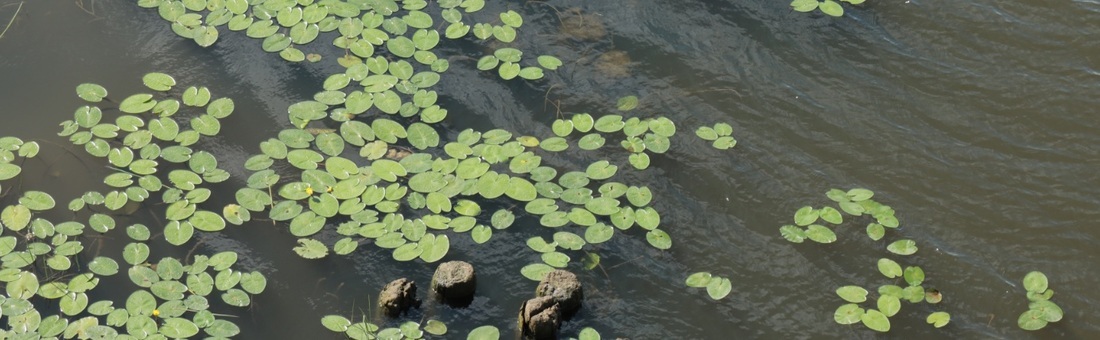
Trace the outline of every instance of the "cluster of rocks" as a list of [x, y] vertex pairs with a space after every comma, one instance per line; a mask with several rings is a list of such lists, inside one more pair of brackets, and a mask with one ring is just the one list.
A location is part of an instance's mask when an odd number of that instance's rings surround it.
[[583, 288], [575, 274], [562, 270], [555, 270], [548, 273], [540, 282], [536, 289], [536, 297], [525, 301], [519, 311], [519, 326], [524, 336], [538, 340], [551, 339], [557, 339], [560, 326], [563, 321], [567, 321], [579, 311], [583, 297]]
[[[443, 302], [454, 307], [466, 307], [472, 302], [476, 286], [476, 277], [473, 267], [469, 263], [461, 261], [451, 261], [440, 264], [433, 276], [432, 289], [437, 297]], [[400, 278], [391, 282], [384, 287], [378, 298], [379, 307], [382, 313], [390, 317], [396, 317], [408, 312], [413, 307], [419, 308], [421, 302], [417, 297], [417, 288], [415, 282], [404, 278]]]
[[[518, 322], [523, 336], [534, 340], [557, 339], [561, 323], [568, 320], [580, 310], [583, 297], [583, 289], [576, 275], [565, 270], [555, 270], [548, 273], [537, 286], [535, 297], [524, 302], [519, 311]], [[440, 264], [433, 276], [431, 288], [439, 300], [454, 307], [466, 307], [472, 302], [476, 286], [476, 277], [473, 266], [464, 261], [452, 261]], [[391, 282], [385, 286], [379, 296], [378, 302], [381, 312], [390, 317], [397, 317], [407, 312], [414, 307], [419, 308], [421, 302], [417, 297], [416, 283], [403, 277]]]

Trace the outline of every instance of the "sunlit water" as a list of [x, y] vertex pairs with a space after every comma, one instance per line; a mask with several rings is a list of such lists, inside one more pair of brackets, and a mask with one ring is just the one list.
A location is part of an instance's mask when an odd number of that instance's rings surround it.
[[[559, 55], [567, 65], [540, 82], [505, 81], [473, 67], [486, 46], [448, 42], [443, 47], [453, 66], [437, 90], [452, 113], [440, 131], [452, 139], [464, 128], [499, 129], [546, 137], [558, 112], [610, 113], [618, 96], [639, 95], [638, 115], [663, 114], [679, 124], [671, 153], [653, 158], [653, 166], [645, 172], [621, 171], [623, 183], [650, 185], [675, 246], [669, 251], [653, 250], [638, 230], [593, 249], [604, 257], [601, 270], [576, 269], [585, 285], [586, 302], [581, 314], [563, 326], [563, 335], [574, 335], [584, 326], [594, 327], [604, 335], [644, 339], [807, 338], [876, 338], [864, 327], [835, 325], [831, 314], [842, 302], [832, 291], [849, 283], [871, 288], [890, 283], [875, 270], [875, 260], [886, 255], [885, 243], [867, 240], [860, 225], [846, 223], [834, 245], [790, 244], [777, 231], [801, 205], [823, 205], [828, 188], [866, 187], [877, 192], [876, 199], [895, 208], [904, 227], [887, 237], [916, 239], [921, 251], [902, 262], [924, 267], [928, 285], [946, 296], [941, 305], [904, 304], [889, 336], [907, 338], [1099, 338], [1096, 282], [1100, 282], [1099, 214], [1100, 196], [1100, 3], [1093, 1], [871, 1], [840, 19], [791, 12], [785, 1], [572, 1], [490, 4], [486, 12], [514, 9], [526, 16], [516, 46], [530, 53]], [[29, 164], [21, 186], [52, 192], [62, 203], [87, 190], [103, 190], [104, 164], [57, 137], [58, 126], [81, 103], [72, 90], [79, 83], [96, 82], [118, 95], [143, 91], [140, 76], [153, 70], [173, 74], [181, 84], [205, 85], [237, 102], [237, 111], [222, 124], [233, 131], [199, 144], [216, 155], [234, 179], [213, 189], [231, 192], [248, 178], [242, 161], [258, 151], [258, 143], [287, 126], [286, 107], [317, 92], [325, 75], [339, 69], [334, 61], [294, 66], [260, 50], [258, 41], [227, 31], [214, 47], [203, 49], [174, 35], [154, 11], [137, 8], [131, 1], [84, 1], [88, 14], [71, 1], [27, 1], [0, 45], [0, 134], [42, 141], [43, 153]], [[327, 313], [387, 322], [370, 315], [376, 294], [385, 283], [400, 276], [417, 280], [424, 295], [434, 266], [392, 261], [389, 251], [366, 244], [350, 256], [308, 262], [289, 251], [296, 240], [281, 226], [255, 222], [217, 234], [200, 234], [186, 247], [159, 247], [153, 257], [234, 250], [242, 253], [241, 269], [264, 271], [271, 283], [249, 310], [226, 309], [250, 339], [306, 339], [329, 333], [318, 322]], [[479, 274], [479, 295], [469, 308], [458, 310], [430, 304], [405, 319], [438, 318], [450, 326], [449, 338], [461, 338], [472, 328], [489, 323], [512, 335], [516, 310], [536, 287], [518, 269], [539, 259], [522, 241], [552, 232], [523, 216], [514, 227], [494, 235], [488, 246], [477, 246], [464, 235], [455, 236], [448, 258], [472, 261]], [[1020, 279], [1031, 269], [1046, 272], [1066, 319], [1035, 333], [1018, 330], [1015, 318], [1028, 307]], [[725, 299], [712, 302], [703, 290], [683, 286], [685, 276], [706, 270], [732, 279], [735, 291]], [[547, 156], [544, 162], [571, 168], [606, 158], [628, 169], [625, 153], [607, 146], [599, 152]], [[693, 135], [694, 128], [717, 122], [732, 123], [738, 147], [721, 152]], [[951, 324], [939, 330], [924, 323], [927, 313], [942, 310], [952, 314]], [[0, 25], [13, 16], [18, 1], [0, 1]], [[154, 224], [150, 212], [140, 211], [119, 221]], [[108, 238], [95, 248], [115, 253], [126, 239]], [[231, 202], [229, 195], [211, 200], [214, 207]]]

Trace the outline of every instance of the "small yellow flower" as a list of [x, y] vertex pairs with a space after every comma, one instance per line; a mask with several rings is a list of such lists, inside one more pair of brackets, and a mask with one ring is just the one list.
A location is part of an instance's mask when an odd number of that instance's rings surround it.
[[313, 195], [314, 191], [312, 187], [307, 187], [305, 190], [306, 194], [309, 195]]
[[325, 192], [327, 193], [331, 193], [333, 191], [333, 187], [330, 186], [326, 186], [326, 188]]
[[154, 317], [158, 317], [160, 313], [159, 310], [155, 309], [152, 312], [152, 316]]

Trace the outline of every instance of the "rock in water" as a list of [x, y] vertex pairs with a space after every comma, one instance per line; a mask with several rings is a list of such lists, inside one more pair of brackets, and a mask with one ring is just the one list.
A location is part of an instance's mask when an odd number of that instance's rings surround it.
[[583, 298], [583, 291], [582, 286], [576, 275], [570, 272], [562, 270], [555, 270], [548, 273], [539, 284], [536, 291], [536, 296], [541, 297], [552, 297], [561, 309], [561, 313], [565, 321], [569, 319], [580, 309]]
[[561, 322], [561, 315], [559, 305], [552, 297], [546, 296], [533, 298], [524, 302], [520, 310], [519, 321], [523, 336], [529, 338], [537, 340], [548, 340], [557, 339], [558, 332]]
[[476, 276], [472, 265], [463, 261], [451, 261], [440, 264], [433, 276], [432, 283], [432, 288], [443, 302], [455, 307], [466, 307], [472, 302], [476, 287]]
[[401, 278], [391, 282], [384, 287], [378, 299], [380, 308], [383, 313], [390, 317], [396, 317], [406, 312], [413, 307], [419, 307], [420, 303], [416, 296], [416, 286], [414, 282], [405, 278]]

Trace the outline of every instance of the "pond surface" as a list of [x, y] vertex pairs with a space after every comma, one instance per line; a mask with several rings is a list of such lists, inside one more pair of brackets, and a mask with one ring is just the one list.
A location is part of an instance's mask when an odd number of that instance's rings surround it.
[[[649, 171], [620, 171], [624, 183], [650, 186], [674, 246], [668, 251], [654, 250], [636, 229], [595, 249], [603, 258], [601, 269], [574, 268], [585, 285], [586, 303], [579, 316], [564, 324], [562, 334], [575, 336], [582, 327], [592, 326], [604, 335], [643, 339], [812, 338], [879, 338], [865, 327], [835, 325], [831, 314], [843, 302], [832, 292], [839, 286], [890, 284], [874, 268], [887, 243], [870, 241], [855, 222], [837, 228], [840, 241], [830, 245], [788, 243], [778, 232], [800, 206], [830, 203], [823, 193], [831, 188], [866, 187], [876, 192], [875, 199], [896, 209], [902, 227], [886, 238], [913, 238], [921, 249], [903, 263], [920, 265], [945, 298], [939, 305], [904, 304], [889, 336], [903, 338], [1100, 338], [1098, 311], [1100, 274], [1100, 38], [1100, 3], [1093, 1], [871, 1], [840, 19], [792, 12], [785, 1], [622, 0], [490, 3], [488, 13], [513, 9], [526, 16], [516, 46], [532, 53], [558, 55], [567, 65], [540, 82], [502, 81], [493, 73], [476, 71], [475, 62], [489, 47], [451, 42], [440, 55], [451, 55], [451, 69], [437, 89], [452, 115], [439, 129], [446, 139], [469, 127], [548, 137], [557, 113], [613, 113], [616, 98], [635, 94], [641, 99], [636, 115], [665, 114], [679, 125], [671, 152], [655, 158]], [[204, 49], [175, 35], [154, 10], [140, 9], [130, 1], [26, 1], [0, 43], [0, 135], [40, 141], [44, 150], [23, 174], [22, 187], [51, 192], [61, 203], [88, 190], [104, 190], [105, 162], [85, 154], [55, 133], [81, 102], [72, 92], [77, 83], [95, 82], [118, 94], [142, 92], [141, 75], [156, 71], [172, 74], [182, 84], [208, 86], [215, 95], [234, 98], [238, 110], [222, 124], [232, 131], [202, 143], [235, 177], [213, 190], [231, 193], [248, 178], [242, 162], [259, 151], [258, 144], [288, 126], [286, 106], [312, 97], [326, 75], [340, 69], [333, 59], [306, 65], [290, 65], [242, 34], [225, 32], [214, 46]], [[183, 248], [163, 247], [162, 256], [237, 250], [243, 269], [263, 271], [271, 283], [249, 310], [230, 309], [247, 339], [313, 339], [332, 334], [318, 323], [327, 314], [369, 319], [376, 294], [387, 281], [406, 276], [420, 283], [423, 296], [435, 265], [394, 262], [389, 251], [365, 244], [351, 255], [304, 261], [290, 250], [296, 242], [283, 226], [257, 221], [219, 233], [203, 233]], [[491, 324], [512, 335], [516, 311], [537, 285], [519, 275], [520, 267], [540, 260], [522, 242], [532, 236], [549, 234], [534, 217], [522, 216], [514, 227], [495, 234], [486, 246], [477, 246], [466, 235], [453, 235], [449, 259], [473, 262], [479, 272], [478, 296], [469, 308], [460, 310], [429, 304], [406, 319], [438, 318], [451, 328], [447, 338], [462, 338], [473, 327]], [[1028, 306], [1020, 279], [1032, 269], [1046, 273], [1066, 318], [1036, 333], [1019, 330], [1015, 320]], [[731, 278], [734, 293], [715, 302], [703, 290], [684, 287], [684, 278], [700, 270]], [[733, 124], [737, 147], [721, 152], [693, 135], [694, 128], [718, 122]], [[544, 162], [575, 168], [605, 157], [628, 169], [623, 151], [610, 146], [598, 152], [547, 156]], [[951, 313], [951, 324], [939, 330], [925, 324], [926, 314], [941, 310]], [[14, 15], [18, 0], [0, 0], [0, 25]], [[102, 252], [117, 252], [125, 239], [105, 239]], [[119, 219], [156, 225], [142, 212]], [[218, 207], [233, 201], [229, 194], [210, 203]]]

